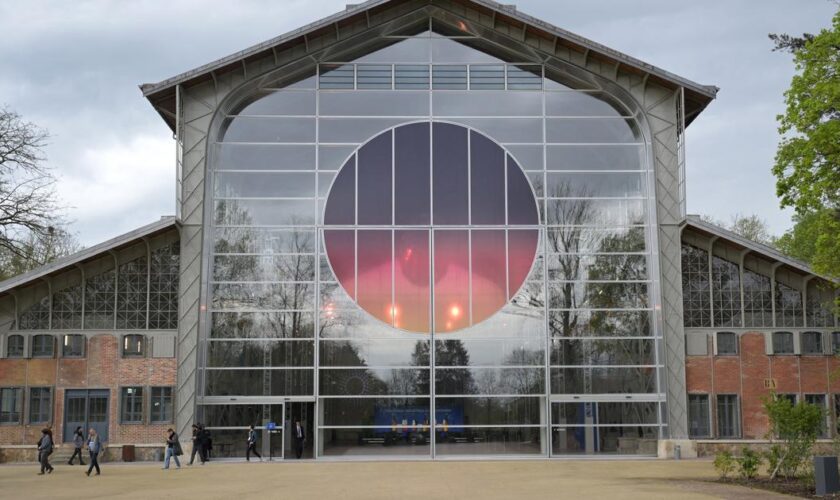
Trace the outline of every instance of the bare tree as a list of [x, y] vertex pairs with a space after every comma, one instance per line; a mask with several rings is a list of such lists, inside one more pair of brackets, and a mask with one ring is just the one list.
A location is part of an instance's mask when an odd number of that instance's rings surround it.
[[55, 179], [50, 169], [46, 164], [43, 152], [48, 136], [47, 132], [30, 122], [24, 121], [20, 115], [7, 108], [0, 108], [0, 249], [23, 258], [31, 249], [29, 235], [37, 241], [56, 235], [56, 225], [59, 218], [54, 189]]

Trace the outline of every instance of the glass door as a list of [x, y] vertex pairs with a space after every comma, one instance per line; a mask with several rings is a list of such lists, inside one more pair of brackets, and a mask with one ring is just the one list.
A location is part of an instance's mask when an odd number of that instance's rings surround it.
[[554, 399], [551, 404], [552, 422], [551, 428], [552, 456], [591, 454], [646, 455], [656, 455], [661, 426], [659, 422], [660, 402], [651, 400], [634, 400], [626, 398], [620, 400], [612, 397], [585, 399], [572, 398], [568, 399]]
[[82, 427], [86, 436], [89, 428], [94, 428], [100, 437], [101, 441], [106, 442], [108, 437], [109, 420], [108, 416], [109, 390], [67, 390], [65, 404], [64, 441], [69, 442], [73, 440], [73, 435], [77, 427]]

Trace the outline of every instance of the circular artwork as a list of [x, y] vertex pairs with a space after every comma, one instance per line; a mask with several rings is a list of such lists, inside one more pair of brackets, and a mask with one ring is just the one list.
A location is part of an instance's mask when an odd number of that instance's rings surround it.
[[339, 284], [362, 309], [393, 327], [412, 332], [452, 332], [480, 323], [504, 307], [522, 286], [533, 265], [539, 238], [537, 202], [527, 177], [511, 155], [487, 136], [460, 125], [440, 122], [406, 124], [383, 132], [359, 148], [345, 163], [332, 183], [324, 211], [324, 241], [327, 257]]

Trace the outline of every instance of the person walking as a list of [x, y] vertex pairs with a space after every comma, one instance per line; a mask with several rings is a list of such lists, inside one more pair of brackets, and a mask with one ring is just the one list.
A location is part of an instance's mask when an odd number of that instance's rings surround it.
[[301, 424], [300, 420], [296, 419], [293, 430], [293, 434], [295, 451], [297, 459], [301, 459], [303, 452], [306, 435], [304, 427]]
[[182, 455], [182, 451], [178, 435], [172, 428], [167, 429], [166, 444], [166, 451], [163, 469], [165, 470], [169, 469], [170, 459], [174, 457], [175, 462], [177, 469], [181, 468], [178, 456]]
[[74, 465], [74, 458], [78, 455], [80, 465], [84, 466], [85, 464], [83, 460], [82, 450], [84, 446], [84, 441], [85, 441], [83, 429], [80, 425], [76, 429], [73, 436], [74, 450], [73, 454], [67, 463], [70, 465]]
[[[200, 428], [198, 424], [192, 424], [192, 438], [191, 436], [192, 447], [190, 460], [188, 465], [193, 465], [196, 454], [200, 452], [199, 439], [199, 434]], [[200, 457], [201, 460], [201, 454]]]
[[261, 462], [262, 458], [260, 454], [256, 451], [257, 433], [255, 429], [254, 425], [250, 425], [247, 441], [246, 461], [250, 461], [250, 454], [253, 453]]
[[98, 462], [98, 456], [101, 450], [101, 440], [94, 428], [89, 429], [87, 444], [90, 458], [90, 465], [85, 475], [90, 476], [91, 472], [95, 467], [96, 470], [96, 476], [100, 475], [100, 468]]
[[38, 457], [40, 465], [40, 470], [39, 475], [44, 475], [45, 473], [52, 473], [54, 469], [49, 462], [49, 456], [53, 450], [53, 443], [51, 429], [45, 428], [41, 430], [42, 435], [38, 443]]

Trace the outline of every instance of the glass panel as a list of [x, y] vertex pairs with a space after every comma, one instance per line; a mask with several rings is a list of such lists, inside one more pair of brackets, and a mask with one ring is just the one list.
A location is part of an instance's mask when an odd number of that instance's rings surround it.
[[428, 355], [429, 345], [428, 341], [407, 339], [378, 339], [334, 340], [322, 340], [320, 346], [320, 365], [332, 367], [355, 367], [376, 366], [380, 367], [397, 366], [428, 366], [429, 357]]
[[741, 326], [741, 301], [740, 266], [717, 256], [712, 256], [712, 269], [714, 312], [714, 326]]
[[565, 170], [579, 170], [583, 171], [594, 170], [643, 170], [644, 147], [636, 145], [548, 145], [546, 149], [546, 169], [558, 171]]
[[577, 118], [573, 119], [555, 118], [548, 118], [546, 122], [546, 137], [548, 142], [557, 143], [634, 143], [639, 141], [635, 124], [632, 120], [601, 118]]
[[417, 92], [365, 91], [363, 92], [326, 92], [320, 94], [320, 103], [319, 112], [321, 116], [429, 116], [429, 97], [427, 92]]
[[328, 225], [339, 225], [354, 224], [356, 219], [356, 156], [350, 158], [346, 164], [338, 174], [330, 189], [324, 215], [324, 223]]
[[436, 366], [511, 366], [543, 366], [545, 360], [544, 338], [517, 338], [515, 339], [474, 339], [440, 340], [436, 341]]
[[549, 318], [549, 324], [552, 336], [566, 337], [599, 336], [652, 336], [651, 321], [651, 311], [576, 311], [551, 311]]
[[425, 225], [430, 223], [430, 137], [429, 123], [419, 123], [396, 128], [395, 133], [394, 183], [395, 223], [409, 225]]
[[312, 338], [314, 334], [314, 313], [310, 312], [262, 313], [252, 312], [213, 312], [212, 317], [211, 338], [245, 339], [254, 338]]
[[322, 64], [319, 68], [319, 88], [324, 89], [354, 89], [355, 71], [354, 65], [338, 65]]
[[363, 143], [378, 135], [384, 130], [410, 120], [409, 118], [359, 118], [355, 119], [341, 118], [321, 118], [319, 121], [319, 142], [324, 143], [349, 144], [356, 144]]
[[436, 90], [467, 90], [467, 67], [454, 65], [434, 65], [432, 68], [432, 88]]
[[545, 92], [546, 106], [546, 116], [578, 117], [615, 117], [626, 116], [626, 112], [622, 110], [623, 107], [606, 94], [598, 92], [585, 92], [574, 91], [570, 92]]
[[217, 200], [215, 207], [215, 223], [221, 225], [285, 225], [294, 226], [313, 225], [315, 221], [315, 200], [252, 200]]
[[355, 231], [351, 230], [347, 231], [343, 230], [326, 230], [324, 233], [325, 244], [329, 257], [331, 267], [336, 278], [351, 298], [356, 298], [356, 269], [355, 250], [356, 240]]
[[612, 281], [617, 280], [647, 280], [647, 255], [639, 255], [610, 254], [594, 255], [566, 254], [550, 254], [547, 260], [548, 272], [550, 280], [567, 280], [571, 281], [586, 280]]
[[399, 422], [393, 432], [390, 428], [348, 429], [320, 429], [320, 441], [323, 445], [323, 456], [349, 457], [356, 456], [379, 456], [386, 455], [401, 456], [405, 455], [429, 457], [430, 453], [429, 434], [412, 430], [410, 424]]
[[801, 292], [783, 283], [776, 281], [776, 326], [784, 326], [788, 327], [795, 326], [803, 326], [803, 317]]
[[374, 395], [415, 395], [428, 394], [428, 369], [342, 369], [322, 368], [319, 375], [321, 395], [361, 396]]
[[684, 325], [688, 327], [711, 327], [711, 307], [708, 252], [690, 245], [682, 244], [682, 279], [683, 295]]
[[472, 293], [472, 300], [470, 305], [473, 324], [480, 322], [502, 308], [507, 301], [507, 277], [504, 271], [506, 264], [506, 239], [504, 230], [478, 230], [470, 232], [472, 240], [470, 244], [472, 249], [471, 276], [470, 288]]
[[310, 198], [315, 196], [315, 175], [308, 173], [258, 173], [220, 172], [215, 175], [216, 184], [215, 189], [215, 197], [220, 198]]
[[261, 92], [252, 96], [253, 101], [244, 106], [241, 110], [230, 114], [237, 114], [241, 116], [276, 115], [315, 115], [315, 92], [307, 91], [274, 91], [272, 92]]
[[[539, 425], [544, 416], [544, 406], [540, 397], [471, 397], [467, 398], [436, 398], [435, 405], [449, 409], [454, 414], [459, 414], [463, 416], [462, 424], [466, 426], [475, 425]], [[456, 426], [458, 422], [450, 421], [449, 426]]]
[[543, 143], [543, 120], [538, 118], [452, 118], [452, 121], [457, 122], [474, 129], [501, 143]]
[[299, 367], [314, 366], [314, 347], [311, 341], [212, 341], [208, 343], [207, 366], [228, 368], [243, 367]]
[[331, 171], [340, 169], [345, 163], [355, 157], [356, 146], [337, 145], [319, 145], [318, 150], [318, 169], [324, 171]]
[[648, 285], [644, 283], [632, 283], [612, 282], [606, 283], [584, 282], [572, 283], [567, 282], [563, 283], [549, 283], [549, 290], [550, 297], [549, 304], [550, 308], [563, 309], [592, 308], [600, 309], [645, 308], [649, 306]]
[[282, 282], [315, 281], [315, 258], [311, 255], [297, 255], [257, 256], [252, 255], [220, 256], [215, 256], [213, 260], [213, 281], [269, 281]]
[[542, 67], [537, 65], [507, 65], [507, 82], [509, 90], [540, 90], [542, 87]]
[[640, 427], [571, 427], [573, 428], [559, 427], [552, 428], [552, 453], [561, 455], [566, 454], [588, 454], [599, 453], [623, 455], [656, 455], [659, 435], [659, 428], [650, 426]]
[[652, 367], [639, 367], [635, 368], [551, 368], [551, 393], [556, 394], [609, 394], [613, 393], [624, 394], [639, 394], [656, 392], [656, 369]]
[[470, 90], [499, 90], [505, 88], [505, 65], [473, 65], [469, 67], [470, 83]]
[[379, 230], [365, 231], [359, 230], [358, 235], [358, 250], [357, 263], [358, 281], [357, 302], [362, 308], [388, 324], [393, 324], [393, 301], [392, 248], [392, 232]]
[[640, 197], [644, 196], [643, 179], [642, 174], [626, 173], [551, 173], [547, 174], [546, 186], [547, 192], [552, 196], [567, 194], [571, 197], [591, 198], [608, 197], [625, 198]]
[[429, 432], [430, 398], [324, 398], [319, 401], [323, 409], [323, 419], [320, 425], [327, 426], [362, 426], [379, 427], [378, 431], [404, 432], [405, 430], [422, 431]]
[[534, 203], [535, 197], [528, 180], [513, 159], [508, 154], [507, 159], [507, 216], [508, 224], [513, 225], [535, 225], [539, 223], [539, 218], [536, 204]]
[[392, 224], [392, 171], [393, 167], [392, 154], [393, 147], [392, 132], [388, 131], [376, 137], [360, 149], [358, 155], [358, 177], [357, 182], [358, 196], [357, 201], [358, 223], [363, 225]]
[[216, 170], [315, 170], [315, 145], [247, 144], [238, 144], [229, 143], [217, 145]]
[[471, 222], [473, 224], [505, 225], [505, 158], [504, 151], [496, 144], [488, 138], [473, 131], [470, 135]]
[[395, 89], [429, 89], [430, 83], [430, 77], [429, 72], [431, 68], [427, 65], [395, 65]]
[[452, 426], [448, 432], [442, 431], [438, 432], [435, 438], [435, 449], [437, 454], [446, 456], [465, 455], [541, 455], [541, 437], [543, 429], [536, 427], [504, 428], [460, 428]]
[[395, 299], [393, 311], [395, 327], [417, 332], [428, 332], [430, 327], [430, 272], [429, 231], [403, 231], [397, 230], [394, 236], [394, 249], [395, 265], [394, 288]]
[[478, 395], [482, 394], [491, 395], [495, 394], [506, 395], [541, 395], [544, 391], [545, 368], [518, 367], [510, 368], [436, 368], [435, 373], [436, 395]]
[[709, 437], [711, 435], [710, 426], [709, 401], [708, 395], [703, 394], [688, 394], [689, 410], [689, 436], [695, 438]]
[[467, 308], [469, 303], [469, 277], [468, 232], [459, 230], [455, 231], [436, 230], [434, 234], [434, 264], [435, 322], [436, 330], [442, 332], [458, 330], [469, 325], [469, 312]]
[[459, 225], [468, 223], [468, 189], [468, 165], [467, 132], [464, 128], [445, 123], [433, 123], [433, 189], [434, 225]]
[[268, 371], [257, 369], [226, 370], [214, 369], [206, 369], [205, 373], [206, 383], [206, 396], [257, 396], [261, 395], [280, 396], [313, 396], [313, 369], [277, 369]]
[[235, 228], [215, 228], [214, 232], [215, 236], [214, 250], [215, 254], [269, 254], [284, 253], [293, 254], [314, 252], [315, 232], [311, 230], [300, 230], [233, 227]]
[[[625, 226], [641, 224], [646, 220], [644, 204], [642, 200], [603, 200], [581, 199], [548, 199], [547, 204], [547, 223], [554, 225], [577, 225], [581, 224], [611, 226]], [[575, 194], [570, 192], [564, 192], [560, 195], [570, 196]]]
[[[548, 248], [550, 252], [558, 252], [568, 254], [644, 252], [646, 248], [645, 227], [607, 228], [561, 227], [563, 228], [549, 228], [547, 232], [548, 238]], [[556, 217], [574, 223], [586, 222], [581, 218], [587, 214], [575, 213], [558, 213]], [[575, 204], [570, 204], [563, 207], [574, 208]]]
[[392, 85], [392, 65], [381, 65], [361, 64], [356, 66], [357, 89], [391, 89]]
[[552, 339], [551, 344], [551, 365], [651, 365], [655, 365], [655, 343], [653, 339], [637, 339], [617, 340], [613, 339], [591, 340], [566, 340]]
[[286, 283], [284, 284], [220, 284], [212, 285], [212, 307], [217, 310], [227, 309], [234, 310], [246, 309], [267, 310], [291, 309], [298, 310], [314, 310], [314, 285], [309, 283]]
[[237, 117], [226, 119], [222, 126], [224, 142], [284, 143], [303, 143], [315, 141], [315, 118], [258, 117]]
[[[517, 92], [519, 93], [489, 91], [483, 92], [462, 91], [464, 92], [452, 91], [433, 93], [432, 97], [433, 105], [433, 114], [437, 116], [529, 116], [542, 117], [542, 96], [538, 93]], [[487, 102], [492, 102], [493, 106], [488, 106]]]

